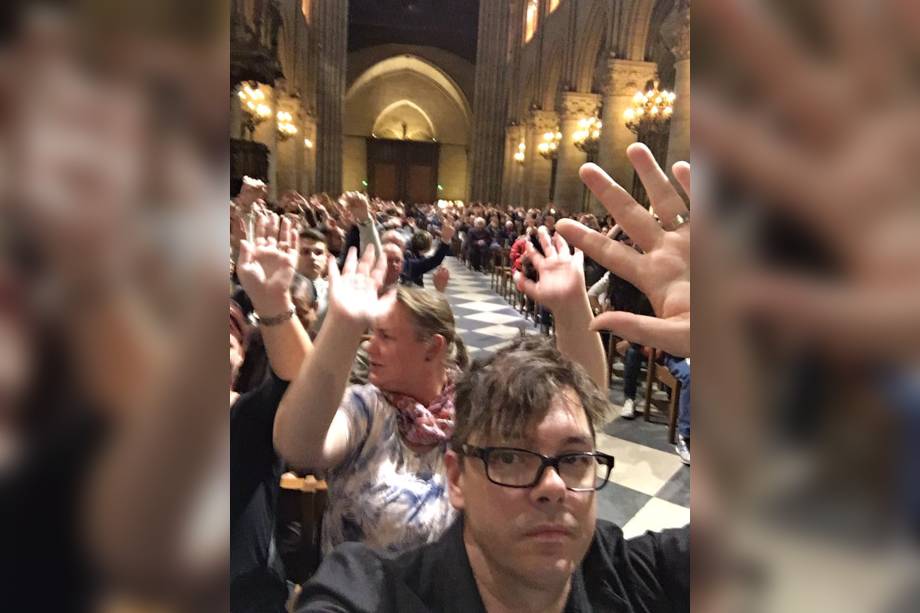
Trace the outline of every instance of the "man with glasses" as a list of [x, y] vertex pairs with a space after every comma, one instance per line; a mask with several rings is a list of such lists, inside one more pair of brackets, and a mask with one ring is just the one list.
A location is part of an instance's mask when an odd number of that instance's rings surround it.
[[439, 541], [391, 560], [362, 545], [349, 543], [334, 551], [305, 588], [299, 611], [391, 611], [395, 613], [431, 611], [680, 611], [689, 610], [688, 530], [670, 531], [625, 542], [619, 526], [596, 518], [596, 491], [605, 486], [615, 463], [613, 456], [595, 450], [595, 429], [603, 424], [610, 405], [583, 368], [560, 354], [544, 336], [526, 336], [499, 351], [486, 362], [475, 365], [456, 385], [456, 430], [446, 459], [450, 501], [463, 515]]
[[[462, 515], [438, 541], [392, 559], [358, 544], [346, 543], [329, 555], [302, 593], [298, 612], [554, 612], [610, 611], [689, 612], [689, 526], [626, 541], [620, 528], [596, 517], [596, 492], [607, 484], [615, 458], [595, 450], [595, 431], [603, 424], [608, 404], [590, 360], [571, 361], [542, 338], [520, 338], [485, 362], [477, 362], [456, 384], [455, 427], [446, 461], [450, 502]], [[543, 255], [528, 244], [528, 253], [541, 276], [538, 283], [516, 275], [517, 287], [554, 310], [573, 300], [574, 284], [584, 282], [562, 271], [581, 268], [582, 252], [569, 253], [567, 238], [589, 256], [636, 285], [651, 301], [656, 317], [641, 317], [627, 313], [607, 313], [591, 322], [591, 329], [608, 328], [630, 341], [652, 345], [680, 356], [689, 356], [689, 223], [677, 223], [667, 230], [598, 167], [590, 163], [581, 169], [582, 180], [644, 249], [640, 255], [573, 221], [563, 220], [551, 242], [545, 229], [539, 231]], [[671, 220], [687, 208], [644, 144], [626, 150], [662, 219]], [[673, 175], [689, 195], [689, 164], [676, 163]], [[558, 334], [560, 346], [568, 334]]]

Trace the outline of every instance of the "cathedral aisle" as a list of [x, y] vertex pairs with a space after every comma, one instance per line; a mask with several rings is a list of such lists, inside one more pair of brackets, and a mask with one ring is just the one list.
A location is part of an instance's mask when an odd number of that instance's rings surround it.
[[[622, 526], [627, 537], [640, 535], [646, 531], [683, 526], [690, 521], [690, 471], [680, 460], [667, 440], [667, 426], [645, 422], [641, 415], [632, 421], [615, 417], [598, 432], [598, 449], [613, 455], [617, 461], [610, 481], [598, 494], [598, 516]], [[539, 330], [531, 321], [526, 319], [496, 292], [490, 289], [490, 275], [469, 270], [456, 258], [448, 256], [443, 264], [452, 274], [445, 294], [454, 314], [457, 327], [469, 350], [471, 359], [487, 357], [520, 333], [539, 334]], [[622, 404], [623, 384], [616, 371], [608, 396], [614, 405]], [[425, 286], [434, 287], [429, 274]]]

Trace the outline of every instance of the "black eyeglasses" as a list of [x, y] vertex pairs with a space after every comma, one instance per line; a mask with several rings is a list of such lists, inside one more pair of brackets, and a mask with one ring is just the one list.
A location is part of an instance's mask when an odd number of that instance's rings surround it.
[[567, 453], [554, 457], [548, 457], [525, 449], [502, 447], [478, 447], [464, 444], [459, 447], [463, 455], [477, 458], [483, 461], [488, 479], [498, 485], [515, 488], [529, 488], [535, 486], [540, 480], [547, 466], [553, 467], [562, 480], [568, 490], [578, 492], [595, 491], [604, 487], [608, 481], [614, 464], [614, 456], [599, 452], [587, 452]]

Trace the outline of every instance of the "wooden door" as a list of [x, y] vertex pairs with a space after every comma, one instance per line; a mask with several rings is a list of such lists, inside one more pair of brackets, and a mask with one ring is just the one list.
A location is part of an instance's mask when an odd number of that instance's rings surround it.
[[434, 202], [437, 198], [439, 144], [434, 143], [369, 138], [367, 144], [368, 194], [388, 200], [400, 200], [407, 203], [419, 203]]

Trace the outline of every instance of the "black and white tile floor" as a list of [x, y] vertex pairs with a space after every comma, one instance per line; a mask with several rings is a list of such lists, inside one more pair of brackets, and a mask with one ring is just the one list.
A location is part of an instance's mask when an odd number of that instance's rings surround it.
[[[690, 469], [682, 464], [667, 440], [667, 426], [645, 422], [641, 416], [631, 421], [615, 418], [598, 433], [598, 448], [615, 456], [616, 462], [610, 483], [598, 493], [598, 516], [622, 526], [627, 537], [639, 535], [646, 531], [682, 526], [690, 521]], [[468, 270], [461, 262], [449, 256], [444, 263], [452, 275], [445, 294], [454, 312], [456, 325], [470, 352], [471, 359], [489, 355], [523, 330], [527, 333], [540, 333], [533, 323], [525, 319], [490, 287], [489, 275]], [[622, 380], [615, 375], [610, 391], [610, 399], [617, 407], [623, 402]], [[425, 280], [427, 288], [434, 286], [430, 278]]]

